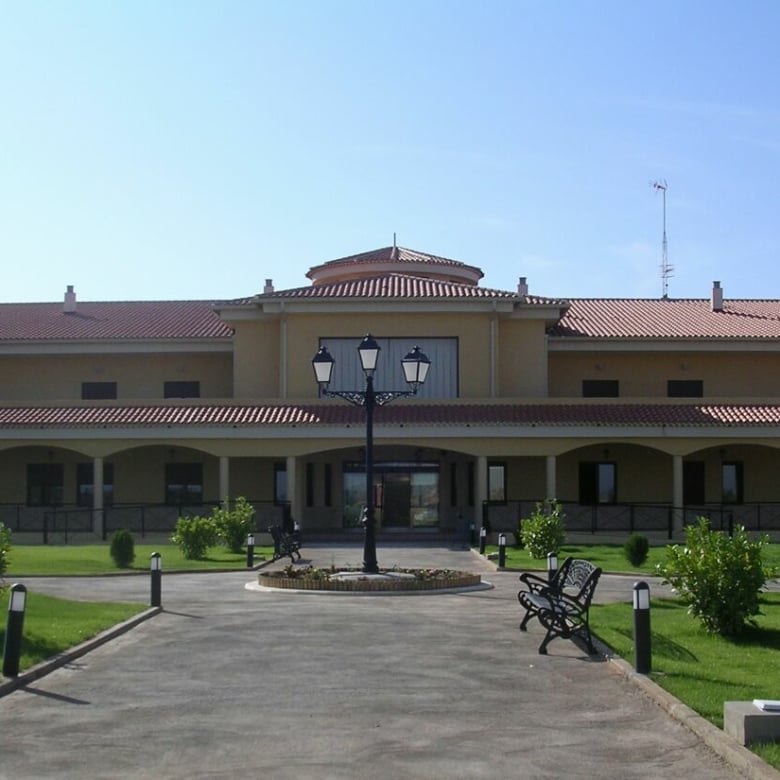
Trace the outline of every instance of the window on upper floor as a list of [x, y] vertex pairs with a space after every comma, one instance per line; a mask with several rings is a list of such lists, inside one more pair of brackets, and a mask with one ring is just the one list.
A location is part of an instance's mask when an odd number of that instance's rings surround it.
[[[426, 381], [419, 389], [417, 395], [422, 398], [458, 398], [458, 338], [379, 338], [374, 336], [381, 349], [374, 377], [374, 390], [408, 390], [400, 362], [416, 345], [429, 359], [431, 364]], [[362, 390], [365, 386], [365, 376], [362, 370], [357, 349], [361, 338], [320, 338], [320, 346], [326, 346], [335, 361], [329, 390]]]
[[109, 382], [82, 382], [81, 389], [81, 398], [84, 400], [92, 400], [117, 399], [117, 382]]
[[676, 397], [680, 398], [685, 397], [703, 397], [703, 380], [668, 380], [667, 385], [667, 397]]
[[177, 398], [200, 398], [200, 385], [199, 381], [164, 381], [164, 398], [168, 399]]
[[612, 380], [602, 379], [600, 380], [582, 380], [582, 397], [619, 397], [619, 380]]

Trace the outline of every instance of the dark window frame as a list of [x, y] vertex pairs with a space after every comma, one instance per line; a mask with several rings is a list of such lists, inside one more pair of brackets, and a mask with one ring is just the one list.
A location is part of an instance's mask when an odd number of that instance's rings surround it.
[[674, 398], [699, 398], [703, 397], [704, 390], [703, 385], [703, 380], [677, 380], [671, 379], [667, 381], [667, 397]]
[[163, 392], [164, 399], [189, 398], [200, 398], [200, 382], [196, 380], [171, 380], [169, 381], [164, 381]]
[[[600, 461], [580, 461], [579, 466], [579, 493], [578, 500], [581, 505], [589, 506], [602, 505], [615, 505], [618, 501], [618, 479], [617, 462], [602, 460]], [[609, 469], [612, 473], [611, 480], [612, 487], [611, 496], [603, 501], [602, 496], [605, 491], [605, 487], [602, 483], [602, 475], [605, 468]]]
[[[487, 498], [489, 503], [496, 504], [505, 504], [507, 501], [507, 465], [506, 461], [489, 461], [487, 464]], [[501, 475], [500, 498], [494, 494], [494, 483], [492, 477], [493, 471], [500, 470]]]
[[582, 397], [588, 398], [605, 397], [619, 397], [619, 380], [613, 379], [584, 379], [582, 382]]
[[26, 469], [26, 500], [27, 506], [60, 506], [64, 504], [64, 463], [28, 463]]
[[116, 381], [90, 381], [81, 383], [81, 400], [115, 400], [118, 396], [118, 385]]
[[[77, 506], [90, 507], [94, 506], [94, 463], [78, 463], [76, 469], [76, 500]], [[103, 507], [113, 506], [114, 490], [114, 468], [113, 463], [103, 463]]]
[[199, 462], [170, 463], [165, 463], [165, 504], [171, 506], [195, 506], [203, 504], [203, 464]]
[[[723, 461], [721, 464], [721, 500], [723, 504], [744, 504], [744, 463], [741, 461]], [[735, 490], [732, 498], [726, 491], [727, 481], [726, 474], [726, 469], [733, 469], [734, 484]]]

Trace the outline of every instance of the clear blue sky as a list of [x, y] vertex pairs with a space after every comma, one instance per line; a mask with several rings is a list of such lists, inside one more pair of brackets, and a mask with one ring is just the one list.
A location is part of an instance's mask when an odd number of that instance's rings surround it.
[[780, 297], [780, 3], [752, 1], [498, 0], [289, 0], [244, 2], [183, 0], [0, 2], [0, 246], [3, 301], [61, 300], [67, 284], [74, 284], [80, 300], [232, 298], [260, 292], [267, 277], [280, 289], [309, 284], [304, 274], [313, 264], [393, 244], [450, 257], [483, 268], [485, 286], [511, 290], [526, 275], [532, 293], [557, 297], [660, 297], [662, 199], [651, 183], [666, 179], [670, 297], [708, 297], [713, 279], [721, 280], [727, 297]]

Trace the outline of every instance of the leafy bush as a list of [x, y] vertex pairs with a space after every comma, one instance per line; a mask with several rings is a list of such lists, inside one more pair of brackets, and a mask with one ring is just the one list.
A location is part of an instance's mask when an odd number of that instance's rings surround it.
[[11, 546], [10, 542], [11, 538], [11, 530], [2, 523], [0, 523], [0, 591], [2, 591], [4, 584], [4, 576], [7, 570]]
[[560, 504], [553, 500], [547, 500], [543, 502], [537, 502], [535, 510], [529, 518], [521, 520], [520, 529], [520, 535], [523, 546], [527, 549], [532, 558], [541, 559], [546, 557], [548, 553], [553, 552], [557, 554], [565, 539], [564, 514]]
[[198, 517], [180, 517], [177, 522], [171, 541], [179, 547], [184, 557], [190, 560], [199, 560], [204, 558], [207, 550], [218, 542], [219, 538], [212, 518]]
[[115, 564], [119, 568], [128, 568], [133, 562], [135, 558], [134, 540], [132, 535], [127, 529], [119, 529], [113, 535], [111, 539], [110, 550], [110, 554]]
[[658, 572], [679, 594], [684, 603], [688, 604], [688, 613], [699, 619], [707, 632], [730, 636], [738, 635], [754, 622], [751, 618], [759, 613], [760, 592], [766, 582], [766, 573], [762, 561], [762, 550], [769, 538], [751, 539], [741, 525], [736, 526], [732, 537], [710, 529], [708, 519], [699, 517], [696, 524], [687, 527], [685, 547], [674, 545], [667, 548], [667, 560], [657, 567]]
[[229, 499], [225, 498], [220, 506], [213, 509], [211, 518], [220, 539], [231, 552], [240, 553], [246, 541], [247, 536], [253, 529], [253, 518], [255, 511], [251, 504], [244, 497], [238, 497], [235, 501], [233, 509], [231, 511]]
[[650, 545], [647, 537], [637, 533], [633, 533], [626, 541], [623, 548], [626, 559], [635, 567], [640, 567], [647, 559], [649, 552]]

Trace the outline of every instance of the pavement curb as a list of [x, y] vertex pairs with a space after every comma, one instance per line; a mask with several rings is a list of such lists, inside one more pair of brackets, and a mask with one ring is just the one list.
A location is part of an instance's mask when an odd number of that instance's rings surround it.
[[780, 780], [780, 773], [728, 734], [701, 716], [645, 675], [637, 673], [627, 661], [611, 654], [604, 644], [594, 637], [594, 641], [613, 672], [621, 675], [637, 687], [676, 720], [686, 727], [720, 757], [751, 780]]
[[0, 684], [0, 698], [48, 674], [58, 668], [71, 662], [107, 642], [125, 633], [141, 623], [163, 611], [162, 607], [151, 607], [134, 616], [103, 631], [91, 638], [63, 652], [32, 667], [14, 678], [3, 678]]

